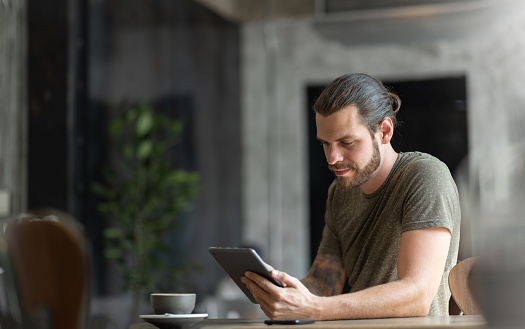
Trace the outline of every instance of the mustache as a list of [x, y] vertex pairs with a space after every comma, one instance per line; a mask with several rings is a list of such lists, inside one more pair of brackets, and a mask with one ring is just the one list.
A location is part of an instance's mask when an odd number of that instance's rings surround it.
[[358, 170], [358, 166], [353, 163], [350, 162], [346, 163], [342, 163], [330, 164], [328, 165], [328, 169], [332, 171], [338, 170], [342, 170], [349, 169]]

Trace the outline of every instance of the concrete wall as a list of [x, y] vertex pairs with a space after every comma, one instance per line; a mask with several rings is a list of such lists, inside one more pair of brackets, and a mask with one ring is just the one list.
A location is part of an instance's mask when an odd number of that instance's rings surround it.
[[27, 116], [26, 57], [27, 45], [26, 26], [27, 5], [25, 0], [8, 0], [0, 2], [0, 185], [1, 201], [0, 218], [7, 217], [25, 210], [27, 205], [27, 176], [26, 172], [27, 160], [27, 150], [26, 146], [27, 136], [26, 120]]
[[337, 21], [316, 18], [249, 24], [244, 27], [242, 35], [242, 100], [244, 212], [244, 239], [258, 243], [269, 252], [268, 261], [278, 268], [300, 277], [305, 276], [309, 267], [307, 176], [307, 126], [304, 113], [307, 105], [306, 86], [312, 84], [327, 83], [340, 75], [350, 72], [368, 72], [383, 79], [396, 80], [465, 75], [467, 80], [469, 131], [469, 148], [472, 154], [483, 148], [507, 144], [509, 140], [509, 123], [517, 114], [525, 111], [525, 64], [525, 9], [517, 2], [497, 2], [498, 7], [489, 2], [477, 7], [465, 8], [459, 13], [442, 13], [438, 20], [431, 15], [414, 19], [387, 19], [379, 15], [371, 15], [367, 18], [351, 17], [349, 25], [341, 24], [340, 28], [347, 28], [346, 32], [337, 35], [371, 36], [354, 39], [334, 40], [328, 38], [329, 32], [322, 27], [324, 23], [334, 23], [333, 30], [337, 30]]

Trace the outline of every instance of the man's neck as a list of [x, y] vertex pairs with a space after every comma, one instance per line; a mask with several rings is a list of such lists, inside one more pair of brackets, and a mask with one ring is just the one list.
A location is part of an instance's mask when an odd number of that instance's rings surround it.
[[392, 148], [390, 143], [386, 144], [388, 145], [384, 145], [384, 151], [382, 156], [381, 163], [371, 179], [359, 187], [364, 194], [370, 194], [378, 190], [387, 178], [391, 171], [398, 157], [398, 153]]

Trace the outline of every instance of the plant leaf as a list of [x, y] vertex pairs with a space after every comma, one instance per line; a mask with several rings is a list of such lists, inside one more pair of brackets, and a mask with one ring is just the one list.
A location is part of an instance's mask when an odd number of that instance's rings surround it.
[[144, 140], [139, 144], [137, 152], [139, 159], [144, 160], [150, 157], [152, 153], [153, 147], [153, 142], [150, 140]]
[[106, 258], [111, 259], [117, 259], [121, 257], [122, 255], [122, 253], [120, 249], [116, 248], [109, 248], [109, 247], [104, 250], [104, 254]]
[[104, 234], [106, 238], [113, 239], [121, 239], [125, 237], [124, 233], [121, 228], [115, 227], [111, 227], [113, 228], [108, 228], [104, 230]]
[[140, 114], [140, 115], [137, 120], [135, 132], [136, 132], [137, 136], [142, 137], [151, 132], [153, 125], [153, 116], [151, 112], [152, 111], [145, 111]]

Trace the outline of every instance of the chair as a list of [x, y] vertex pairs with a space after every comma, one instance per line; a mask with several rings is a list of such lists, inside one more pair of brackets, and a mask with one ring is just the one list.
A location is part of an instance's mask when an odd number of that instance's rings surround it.
[[21, 309], [26, 317], [48, 322], [47, 327], [55, 329], [76, 329], [85, 328], [89, 314], [89, 259], [84, 236], [81, 228], [73, 218], [66, 214], [57, 210], [43, 209], [22, 216], [8, 223], [5, 230], [5, 235], [17, 285]]
[[481, 310], [476, 302], [475, 295], [472, 290], [471, 279], [471, 270], [476, 261], [477, 257], [470, 257], [456, 264], [449, 273], [449, 285], [452, 297], [464, 315], [481, 315]]
[[21, 327], [22, 319], [22, 313], [20, 309], [18, 294], [16, 288], [16, 282], [13, 271], [13, 267], [9, 257], [7, 241], [0, 235], [0, 328], [17, 328]]

